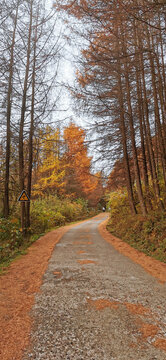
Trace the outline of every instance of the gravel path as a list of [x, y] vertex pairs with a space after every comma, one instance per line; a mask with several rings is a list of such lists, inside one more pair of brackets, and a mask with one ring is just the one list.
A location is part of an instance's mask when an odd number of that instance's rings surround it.
[[98, 225], [106, 218], [105, 213], [74, 227], [67, 232], [56, 246], [43, 279], [41, 291], [36, 297], [36, 301], [31, 314], [34, 320], [33, 330], [31, 334], [31, 344], [22, 360], [34, 359], [39, 360], [148, 360], [166, 360], [166, 354], [164, 350], [166, 339], [166, 309], [166, 288], [139, 266], [118, 252], [102, 238], [97, 229]]

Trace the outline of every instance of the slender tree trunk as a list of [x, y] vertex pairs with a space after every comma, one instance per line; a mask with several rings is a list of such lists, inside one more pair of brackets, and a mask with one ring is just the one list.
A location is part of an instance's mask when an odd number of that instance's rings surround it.
[[161, 154], [161, 158], [163, 173], [165, 184], [166, 186], [166, 154], [164, 140], [162, 132], [161, 124], [160, 119], [159, 107], [157, 94], [156, 83], [156, 79], [154, 61], [153, 56], [151, 51], [150, 36], [147, 30], [147, 38], [149, 50], [148, 54], [149, 54], [150, 67], [151, 73], [152, 85], [153, 91], [154, 105], [155, 115], [155, 119], [157, 126], [158, 135], [159, 139], [159, 145]]
[[[137, 91], [138, 111], [138, 115], [140, 130], [141, 145], [142, 161], [143, 167], [142, 165], [143, 173], [143, 177], [146, 190], [147, 194], [149, 191], [149, 185], [148, 176], [147, 165], [145, 147], [144, 137], [143, 122], [143, 118], [144, 116], [142, 106], [143, 99], [142, 98], [142, 93], [140, 77], [140, 70], [138, 62], [138, 58], [139, 57], [135, 56], [135, 60], [134, 65], [135, 63], [136, 77]], [[134, 23], [135, 42], [135, 52], [136, 54], [138, 50], [137, 41], [136, 30], [136, 26]]]
[[[36, 69], [36, 58], [37, 38], [37, 27], [38, 21], [39, 7], [37, 13], [35, 32], [34, 41], [33, 64], [32, 79], [32, 91], [31, 110], [31, 119], [29, 137], [29, 142], [28, 146], [29, 150], [28, 171], [28, 179], [27, 190], [29, 198], [31, 198], [31, 194], [32, 174], [33, 154], [33, 146], [34, 126], [34, 111], [35, 95]], [[30, 202], [27, 202], [26, 217], [26, 226], [29, 227], [30, 227]]]
[[[158, 87], [157, 85], [160, 102], [160, 106], [162, 119], [162, 130], [164, 141], [165, 151], [166, 153], [166, 104], [164, 96], [164, 84], [161, 72], [161, 64], [159, 63], [159, 59], [160, 55], [157, 46], [157, 53], [155, 57], [156, 65], [157, 65], [158, 75]], [[153, 42], [153, 39], [152, 40]]]
[[[146, 126], [145, 121], [145, 117], [143, 117], [143, 126], [145, 137], [145, 149], [147, 156], [147, 166], [149, 166], [149, 170], [152, 181], [153, 183], [153, 174], [151, 160], [149, 149], [148, 138]], [[144, 112], [144, 109], [143, 110]]]
[[139, 34], [139, 38], [140, 56], [140, 63], [142, 82], [143, 89], [144, 101], [145, 120], [146, 128], [147, 140], [148, 152], [150, 156], [150, 160], [151, 168], [153, 176], [152, 175], [152, 180], [154, 191], [154, 193], [156, 197], [157, 202], [159, 202], [162, 209], [164, 208], [164, 207], [163, 203], [160, 197], [160, 189], [157, 174], [153, 148], [151, 134], [149, 120], [149, 112], [148, 103], [146, 86], [145, 79], [144, 63], [143, 54], [143, 49], [141, 37], [141, 34]]
[[[21, 115], [20, 123], [19, 136], [19, 177], [20, 190], [21, 192], [24, 188], [24, 152], [23, 139], [24, 123], [25, 119], [26, 103], [27, 98], [28, 80], [29, 71], [30, 63], [30, 54], [32, 26], [32, 12], [33, 0], [31, 0], [30, 7], [29, 31], [28, 33], [27, 54], [26, 66], [25, 73], [24, 84], [22, 100]], [[21, 214], [22, 224], [23, 230], [25, 227], [25, 203], [21, 203]]]
[[118, 96], [120, 111], [120, 127], [122, 139], [123, 150], [124, 164], [126, 179], [126, 183], [130, 208], [132, 214], [136, 214], [137, 213], [136, 208], [134, 203], [134, 199], [132, 185], [130, 169], [129, 162], [127, 147], [126, 131], [124, 113], [124, 107], [123, 92], [122, 88], [121, 69], [120, 57], [119, 55], [120, 53], [118, 39], [118, 35], [116, 44], [117, 50], [117, 69], [118, 89]]
[[139, 202], [140, 202], [141, 210], [143, 215], [146, 216], [147, 212], [147, 211], [143, 196], [141, 181], [140, 176], [140, 172], [138, 162], [137, 152], [135, 140], [135, 132], [133, 122], [133, 117], [131, 101], [130, 88], [129, 73], [127, 61], [127, 55], [125, 47], [126, 47], [125, 40], [123, 37], [123, 46], [122, 44], [124, 59], [124, 72], [126, 87], [127, 104], [129, 117], [129, 122], [131, 138], [132, 150], [134, 166], [135, 176], [138, 194]]
[[[166, 111], [166, 82], [165, 67], [165, 60], [164, 62], [165, 58], [164, 55], [163, 40], [161, 31], [160, 29], [159, 31], [160, 41], [161, 55], [162, 71], [163, 84], [164, 92], [164, 97], [165, 109], [165, 113]], [[159, 26], [161, 30], [161, 24], [160, 14], [159, 16]]]
[[18, 16], [18, 12], [20, 0], [18, 0], [17, 3], [16, 11], [15, 16], [14, 27], [12, 40], [10, 57], [9, 72], [8, 88], [7, 97], [7, 122], [6, 151], [6, 162], [5, 166], [6, 166], [5, 177], [5, 181], [4, 202], [4, 217], [8, 217], [9, 213], [9, 186], [10, 166], [10, 155], [11, 135], [11, 131], [10, 127], [11, 119], [11, 103], [12, 89], [13, 69], [14, 55], [15, 39], [17, 23]]

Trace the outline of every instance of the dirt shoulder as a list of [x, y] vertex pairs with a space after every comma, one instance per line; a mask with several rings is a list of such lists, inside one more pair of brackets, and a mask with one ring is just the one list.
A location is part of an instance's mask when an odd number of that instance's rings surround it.
[[139, 251], [133, 248], [128, 244], [116, 237], [107, 231], [106, 227], [108, 220], [103, 221], [99, 226], [99, 231], [103, 238], [112, 245], [113, 245], [116, 250], [128, 257], [136, 263], [140, 265], [148, 272], [162, 283], [166, 283], [166, 264], [163, 263], [150, 257]]

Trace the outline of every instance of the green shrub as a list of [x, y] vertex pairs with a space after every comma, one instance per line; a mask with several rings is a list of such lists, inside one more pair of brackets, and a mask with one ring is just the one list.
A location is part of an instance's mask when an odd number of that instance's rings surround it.
[[20, 228], [19, 223], [17, 219], [8, 219], [0, 218], [0, 259], [1, 261], [9, 256], [10, 252], [12, 254], [14, 250], [19, 248], [22, 244], [23, 240], [23, 236], [22, 233], [19, 228]]
[[89, 211], [87, 201], [83, 199], [80, 199], [73, 201], [66, 199], [60, 199], [55, 196], [50, 195], [46, 198], [37, 200], [31, 202], [31, 229], [32, 233], [39, 232], [45, 232], [46, 230], [56, 226], [60, 226], [65, 224], [67, 222], [75, 221], [86, 217], [92, 214], [92, 216], [96, 214], [96, 210], [91, 211], [90, 209]]
[[152, 219], [148, 219], [150, 220], [145, 221], [143, 225], [143, 230], [145, 234], [149, 234], [152, 233], [153, 229], [154, 231], [154, 221], [153, 223]]
[[65, 224], [65, 217], [59, 212], [57, 212], [54, 216], [54, 222], [55, 226], [60, 226]]
[[110, 209], [111, 215], [113, 216], [119, 214], [126, 213], [126, 211], [128, 212], [129, 207], [127, 191], [124, 189], [125, 190], [120, 190], [115, 192], [111, 192], [110, 194], [108, 203], [107, 208]]
[[75, 212], [73, 204], [69, 203], [66, 202], [63, 206], [62, 205], [61, 211], [67, 222], [68, 222], [74, 219]]

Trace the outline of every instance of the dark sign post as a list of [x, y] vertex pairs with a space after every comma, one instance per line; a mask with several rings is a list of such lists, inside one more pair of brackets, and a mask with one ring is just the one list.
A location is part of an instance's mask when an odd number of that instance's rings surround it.
[[24, 216], [25, 202], [29, 202], [30, 200], [29, 196], [28, 195], [25, 190], [23, 190], [20, 195], [18, 199], [18, 200], [21, 204], [21, 227], [24, 232]]

